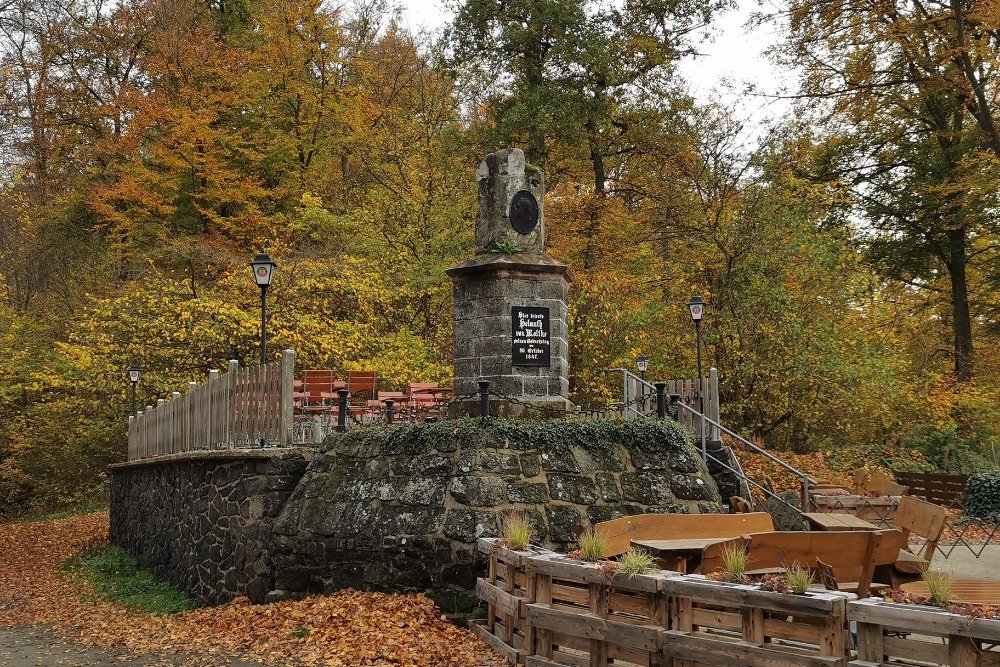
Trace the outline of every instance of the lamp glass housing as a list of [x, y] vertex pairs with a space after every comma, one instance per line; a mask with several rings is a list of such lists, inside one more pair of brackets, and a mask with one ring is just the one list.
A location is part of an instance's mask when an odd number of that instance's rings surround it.
[[640, 373], [644, 373], [648, 370], [649, 360], [645, 355], [638, 357], [636, 361], [637, 367]]
[[259, 253], [250, 264], [253, 271], [255, 281], [258, 286], [262, 288], [267, 288], [272, 284], [276, 267], [276, 263], [265, 253]]
[[139, 382], [141, 374], [141, 370], [139, 366], [134, 365], [129, 367], [127, 371], [127, 375], [129, 382], [134, 384]]
[[694, 295], [688, 303], [687, 305], [690, 311], [693, 322], [699, 322], [703, 319], [705, 307], [705, 303], [699, 295]]

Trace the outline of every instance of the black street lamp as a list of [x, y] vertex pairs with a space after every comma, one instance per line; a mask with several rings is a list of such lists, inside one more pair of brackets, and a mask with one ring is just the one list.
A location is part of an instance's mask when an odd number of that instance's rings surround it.
[[137, 364], [133, 363], [127, 370], [127, 378], [131, 386], [131, 414], [136, 415], [136, 388], [141, 376], [141, 369]]
[[702, 298], [696, 294], [690, 300], [687, 304], [696, 329], [697, 360], [699, 411], [702, 416], [700, 420], [701, 426], [701, 446], [703, 458], [706, 456], [704, 410], [704, 400], [702, 364], [702, 347], [700, 327], [703, 318], [706, 305]]
[[261, 331], [260, 354], [260, 362], [263, 366], [266, 362], [267, 337], [266, 334], [266, 291], [273, 281], [276, 264], [267, 254], [262, 252], [258, 254], [250, 264], [253, 271], [256, 284], [261, 288]]
[[636, 364], [642, 380], [645, 382], [645, 374], [648, 369], [649, 363], [649, 359], [644, 355], [640, 355], [636, 360]]

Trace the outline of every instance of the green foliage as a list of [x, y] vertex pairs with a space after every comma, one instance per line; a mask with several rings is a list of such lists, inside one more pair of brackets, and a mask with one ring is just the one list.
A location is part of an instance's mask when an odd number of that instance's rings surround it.
[[559, 451], [571, 446], [601, 454], [613, 447], [651, 458], [687, 457], [697, 466], [698, 455], [690, 442], [690, 436], [673, 422], [647, 419], [625, 421], [617, 420], [544, 420], [492, 417], [488, 418], [465, 418], [432, 423], [406, 423], [356, 430], [330, 436], [324, 446], [341, 452], [390, 455], [419, 454], [434, 448], [441, 450], [505, 448], [511, 443], [522, 443], [526, 446], [537, 446]]
[[186, 595], [139, 566], [134, 556], [119, 547], [105, 546], [88, 549], [64, 562], [64, 568], [82, 579], [103, 599], [120, 604], [133, 610], [157, 614], [170, 614], [194, 608], [194, 602]]
[[617, 562], [617, 572], [625, 575], [634, 578], [638, 575], [647, 574], [655, 571], [655, 561], [645, 550], [632, 546], [623, 554], [622, 554]]
[[906, 446], [871, 443], [862, 445], [843, 445], [823, 450], [824, 460], [832, 470], [851, 474], [859, 470], [878, 471], [889, 471], [896, 470], [914, 472], [935, 472], [937, 467], [918, 450]]
[[995, 437], [978, 428], [967, 437], [962, 436], [960, 427], [956, 424], [949, 424], [942, 427], [922, 426], [915, 429], [904, 437], [902, 443], [906, 447], [912, 448], [924, 453], [937, 471], [945, 472], [962, 473], [997, 469], [997, 462], [995, 458]]
[[583, 560], [589, 562], [597, 562], [605, 559], [604, 555], [610, 545], [608, 539], [604, 536], [596, 533], [592, 530], [587, 530], [578, 537], [578, 546]]
[[490, 248], [491, 252], [510, 255], [523, 253], [524, 249], [517, 240], [508, 236], [500, 238], [494, 240]]
[[970, 516], [991, 521], [1000, 521], [1000, 472], [989, 472], [971, 475], [966, 483], [964, 505], [964, 513]]

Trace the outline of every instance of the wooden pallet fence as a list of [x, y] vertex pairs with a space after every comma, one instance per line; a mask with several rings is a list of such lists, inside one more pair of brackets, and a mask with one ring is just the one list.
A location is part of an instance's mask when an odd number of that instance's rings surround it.
[[923, 667], [930, 665], [942, 665], [952, 667], [1000, 667], [1000, 651], [995, 650], [1000, 641], [1000, 621], [973, 618], [932, 607], [887, 603], [870, 599], [853, 601], [848, 604], [848, 620], [857, 622], [857, 658], [849, 663], [849, 667], [875, 667], [881, 665], [909, 665]]
[[832, 592], [812, 591], [803, 596], [761, 591], [758, 585], [740, 585], [717, 582], [693, 575], [664, 580], [664, 595], [669, 597], [669, 627], [664, 634], [663, 651], [675, 667], [685, 667], [745, 665], [755, 667], [843, 667], [848, 659], [846, 631], [846, 604], [853, 595]]
[[523, 664], [527, 653], [528, 636], [524, 605], [528, 602], [530, 585], [527, 564], [529, 558], [543, 558], [558, 557], [556, 553], [534, 546], [526, 551], [515, 551], [504, 546], [502, 538], [479, 538], [477, 547], [487, 560], [487, 577], [477, 579], [477, 595], [487, 606], [487, 617], [473, 628], [478, 636], [513, 664]]
[[969, 476], [960, 474], [930, 473], [922, 473], [899, 471], [894, 471], [893, 475], [897, 483], [909, 487], [908, 494], [922, 498], [930, 502], [947, 506], [954, 503], [961, 506], [964, 499], [965, 486]]
[[667, 659], [662, 652], [667, 616], [667, 598], [661, 594], [664, 580], [681, 575], [675, 572], [664, 571], [632, 578], [604, 570], [596, 565], [561, 556], [544, 559], [529, 559], [527, 565], [532, 587], [526, 608], [528, 650], [527, 667], [553, 667], [560, 666], [587, 667], [613, 665], [651, 667], [666, 666]]
[[294, 351], [285, 350], [280, 361], [271, 364], [242, 367], [235, 361], [230, 361], [228, 371], [224, 375], [215, 370], [210, 371], [208, 381], [200, 386], [190, 382], [186, 393], [172, 392], [170, 400], [159, 399], [156, 406], [149, 406], [128, 421], [128, 457], [130, 461], [190, 451], [292, 445]]

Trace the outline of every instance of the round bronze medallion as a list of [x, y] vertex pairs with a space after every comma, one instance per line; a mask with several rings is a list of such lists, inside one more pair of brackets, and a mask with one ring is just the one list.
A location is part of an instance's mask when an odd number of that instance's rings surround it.
[[521, 235], [526, 235], [532, 232], [538, 224], [539, 218], [539, 208], [537, 200], [531, 192], [527, 190], [520, 190], [513, 195], [510, 204], [510, 221], [514, 229]]

